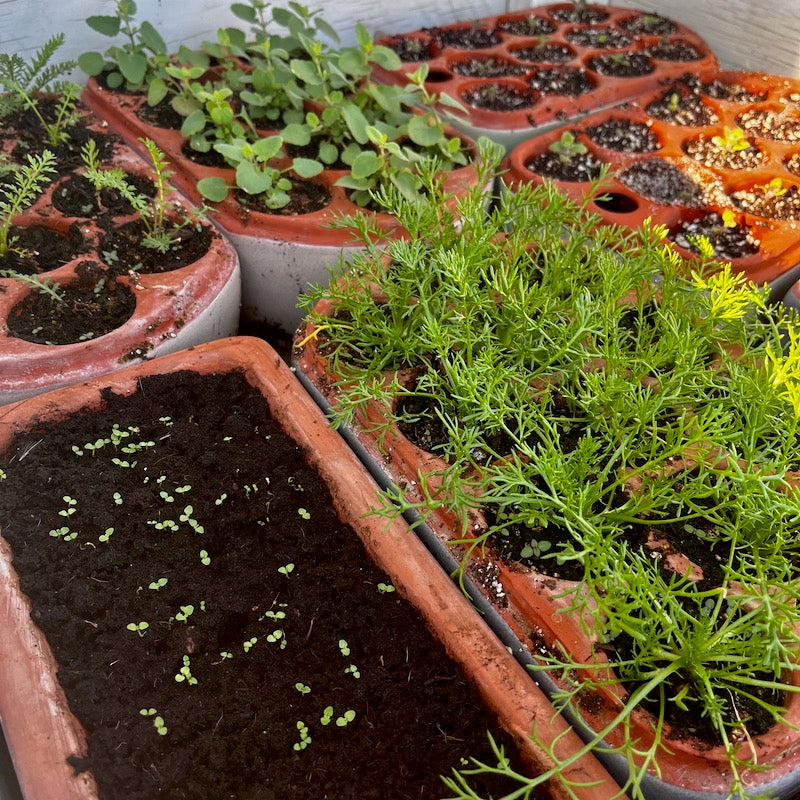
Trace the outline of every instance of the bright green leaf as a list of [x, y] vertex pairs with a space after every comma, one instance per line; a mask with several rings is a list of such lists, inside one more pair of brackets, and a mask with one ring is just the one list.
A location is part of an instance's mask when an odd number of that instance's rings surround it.
[[158, 32], [151, 23], [147, 21], [142, 21], [139, 31], [142, 43], [153, 52], [157, 54], [166, 54], [167, 50], [165, 42]]
[[381, 166], [381, 161], [377, 154], [370, 151], [359, 153], [351, 167], [351, 175], [356, 179], [369, 177], [379, 170]]
[[292, 168], [296, 174], [302, 178], [311, 178], [319, 174], [324, 169], [323, 164], [316, 160], [305, 158], [295, 158], [293, 161]]
[[80, 68], [87, 74], [91, 76], [96, 76], [101, 73], [105, 64], [105, 60], [99, 52], [87, 52], [80, 55], [77, 60]]
[[217, 177], [202, 178], [197, 184], [197, 187], [203, 197], [212, 202], [220, 202], [226, 199], [228, 192], [228, 187], [224, 179]]

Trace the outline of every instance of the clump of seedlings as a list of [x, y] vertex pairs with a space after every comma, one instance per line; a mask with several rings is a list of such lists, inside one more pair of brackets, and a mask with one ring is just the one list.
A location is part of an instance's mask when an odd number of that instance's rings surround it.
[[[596, 690], [619, 690], [619, 706], [586, 745], [619, 755], [629, 768], [622, 790], [641, 799], [644, 776], [658, 773], [659, 758], [675, 738], [694, 736], [724, 751], [731, 776], [730, 797], [744, 796], [746, 769], [759, 768], [749, 743], [783, 718], [787, 696], [796, 691], [800, 574], [800, 497], [795, 486], [800, 438], [800, 328], [787, 310], [768, 304], [765, 292], [704, 255], [686, 263], [669, 247], [666, 230], [652, 226], [633, 231], [599, 225], [596, 217], [546, 184], [505, 194], [485, 220], [477, 192], [457, 207], [458, 227], [440, 204], [423, 211], [395, 196], [392, 211], [411, 234], [408, 240], [391, 242], [381, 257], [374, 249], [359, 256], [348, 279], [306, 296], [320, 353], [337, 379], [333, 412], [338, 424], [367, 419], [379, 445], [392, 427], [438, 424], [445, 436], [431, 447], [440, 465], [413, 485], [388, 490], [385, 515], [406, 511], [457, 520], [449, 546], [465, 571], [473, 558], [493, 558], [513, 528], [519, 544], [504, 558], [575, 578], [558, 590], [594, 637], [589, 660], [556, 641], [534, 669], [549, 673], [561, 688], [554, 701], [580, 717], [580, 704]], [[518, 782], [520, 798], [569, 764], [552, 752], [554, 767], [533, 780], [514, 772], [497, 747], [496, 762], [477, 761], [445, 781], [456, 798], [479, 798], [471, 785], [477, 775], [502, 774]], [[680, 552], [711, 552], [702, 571], [655, 557], [642, 532], [671, 537]], [[631, 724], [633, 712], [649, 713], [651, 740], [640, 741]], [[322, 297], [333, 304], [334, 314], [312, 311]], [[590, 669], [596, 659], [611, 663], [610, 673]]]

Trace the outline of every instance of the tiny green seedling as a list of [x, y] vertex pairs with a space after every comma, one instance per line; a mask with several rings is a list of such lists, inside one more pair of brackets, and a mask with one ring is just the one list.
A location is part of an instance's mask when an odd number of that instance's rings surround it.
[[550, 541], [542, 539], [542, 540], [532, 539], [523, 547], [520, 552], [521, 557], [526, 558], [534, 557], [539, 558], [547, 551], [551, 549], [552, 545]]
[[227, 493], [223, 492], [214, 502], [216, 506], [220, 506], [226, 500], [228, 496]]
[[294, 571], [295, 565], [291, 562], [277, 568], [278, 573], [282, 574], [288, 577], [290, 573]]
[[113, 501], [115, 505], [121, 505], [123, 504], [123, 500], [122, 495], [118, 492], [114, 492], [112, 496]]
[[157, 591], [163, 588], [167, 585], [168, 581], [167, 577], [161, 577], [156, 580], [150, 583], [147, 587], [151, 590]]
[[311, 687], [301, 682], [296, 682], [294, 687], [301, 695], [306, 695], [311, 693]]
[[126, 625], [126, 629], [132, 632], [136, 632], [139, 637], [143, 637], [149, 627], [149, 623], [145, 621], [141, 621], [139, 622], [131, 622]]
[[183, 665], [175, 676], [175, 681], [179, 683], [185, 682], [189, 685], [196, 685], [198, 682], [196, 678], [192, 675], [191, 670], [190, 659], [188, 655], [183, 655]]
[[335, 723], [337, 727], [345, 727], [356, 718], [356, 713], [353, 709], [348, 709], [341, 716], [337, 717]]
[[158, 715], [155, 708], [147, 708], [149, 709], [142, 708], [139, 713], [145, 717], [153, 717], [153, 724], [157, 732], [161, 736], [168, 734], [168, 729], [162, 716]]
[[358, 679], [362, 676], [357, 666], [353, 664], [351, 664], [345, 668], [344, 673], [347, 674], [351, 674], [354, 678]]
[[275, 629], [272, 633], [266, 636], [266, 640], [270, 643], [279, 643], [280, 649], [285, 649], [287, 643], [282, 629]]
[[310, 520], [311, 516], [310, 512], [308, 512], [305, 508], [301, 507], [299, 508], [298, 509], [298, 515], [302, 518], [306, 520]]
[[225, 650], [227, 651], [220, 651], [219, 655], [222, 660], [229, 660], [234, 658], [234, 656], [232, 652]]
[[114, 532], [114, 527], [109, 527], [101, 534], [100, 534], [98, 538], [100, 542], [106, 543], [110, 540], [111, 536]]
[[378, 591], [382, 594], [386, 594], [395, 592], [395, 587], [391, 584], [384, 583], [380, 581], [377, 585]]
[[77, 510], [75, 506], [77, 505], [77, 501], [70, 496], [66, 495], [62, 498], [66, 505], [66, 508], [59, 511], [58, 514], [61, 516], [68, 517], [74, 514]]
[[339, 639], [338, 644], [339, 649], [342, 655], [346, 656], [350, 655], [350, 649], [348, 644], [345, 639]]
[[733, 153], [745, 150], [751, 146], [744, 130], [740, 128], [733, 128], [725, 127], [722, 136], [713, 136], [711, 140], [719, 149], [727, 153]]
[[559, 139], [551, 143], [548, 147], [548, 151], [556, 154], [561, 162], [566, 163], [570, 163], [574, 158], [587, 152], [587, 147], [583, 143], [578, 141], [575, 136], [571, 131], [564, 131]]
[[186, 623], [188, 619], [194, 612], [194, 606], [190, 604], [180, 606], [180, 610], [175, 615], [174, 619], [181, 622]]
[[303, 721], [299, 721], [295, 724], [300, 735], [300, 741], [293, 745], [293, 749], [296, 751], [300, 751], [306, 748], [312, 741], [308, 731], [308, 728]]
[[73, 541], [77, 536], [77, 532], [73, 531], [67, 526], [61, 526], [61, 527], [49, 530], [49, 536], [62, 539], [65, 541]]
[[253, 637], [243, 642], [243, 652], [247, 653], [254, 647], [258, 640], [258, 637]]
[[329, 725], [333, 717], [334, 710], [332, 706], [327, 706], [324, 710], [322, 717], [320, 719], [320, 723], [324, 726]]
[[210, 566], [211, 562], [211, 558], [206, 550], [202, 549], [200, 552], [200, 559], [201, 563], [205, 566]]

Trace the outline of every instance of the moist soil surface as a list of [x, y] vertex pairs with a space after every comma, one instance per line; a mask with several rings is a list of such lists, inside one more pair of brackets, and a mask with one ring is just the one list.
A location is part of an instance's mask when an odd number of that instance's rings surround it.
[[633, 34], [638, 35], [653, 35], [666, 36], [672, 34], [677, 30], [677, 26], [669, 19], [654, 13], [647, 13], [621, 20], [619, 23], [620, 27]]
[[700, 237], [705, 237], [713, 248], [713, 256], [718, 259], [729, 260], [753, 255], [758, 252], [758, 246], [751, 238], [747, 231], [738, 226], [730, 227], [725, 225], [720, 215], [715, 212], [683, 224], [681, 228], [669, 236], [678, 245], [693, 252], [700, 252], [697, 243]]
[[399, 36], [391, 39], [386, 42], [386, 46], [393, 50], [404, 62], [412, 63], [421, 62], [429, 60], [435, 56], [433, 41], [409, 36]]
[[660, 149], [660, 143], [658, 137], [648, 125], [623, 118], [611, 118], [587, 129], [586, 133], [595, 144], [617, 152], [634, 153], [643, 153], [650, 152]]
[[632, 40], [630, 36], [609, 26], [597, 26], [584, 28], [575, 28], [566, 32], [565, 37], [571, 43], [584, 47], [588, 47], [614, 49], [628, 46]]
[[454, 60], [449, 63], [449, 67], [454, 73], [464, 76], [485, 78], [511, 76], [523, 74], [527, 69], [523, 66], [504, 59], [492, 58], [472, 58]]
[[622, 184], [649, 200], [668, 205], [679, 205], [691, 208], [701, 207], [704, 199], [702, 189], [677, 167], [661, 158], [656, 157], [634, 162], [617, 176]]
[[575, 97], [593, 90], [594, 84], [583, 69], [564, 67], [555, 67], [553, 68], [539, 69], [531, 79], [530, 84], [533, 88], [545, 94], [561, 95], [571, 97]]
[[533, 15], [521, 18], [507, 19], [500, 21], [497, 26], [496, 31], [522, 36], [529, 36], [534, 37], [553, 33], [556, 29], [556, 25], [550, 20], [544, 17]]
[[646, 54], [638, 53], [612, 53], [599, 55], [589, 60], [588, 66], [602, 75], [616, 77], [635, 77], [650, 74], [654, 68], [652, 61]]
[[521, 89], [514, 86], [501, 83], [486, 83], [467, 90], [462, 93], [462, 100], [469, 105], [486, 110], [505, 112], [532, 107], [536, 103], [537, 96], [534, 92]]
[[534, 45], [529, 47], [516, 49], [512, 51], [513, 55], [521, 60], [534, 63], [543, 63], [562, 64], [567, 62], [574, 58], [575, 54], [567, 45], [556, 43], [547, 43]]
[[577, 154], [567, 159], [555, 153], [546, 151], [535, 156], [526, 164], [526, 168], [539, 175], [555, 180], [574, 182], [588, 181], [598, 177], [603, 164], [590, 153]]
[[11, 335], [35, 343], [49, 345], [64, 345], [97, 338], [121, 326], [133, 315], [136, 304], [136, 299], [130, 288], [96, 262], [85, 260], [75, 266], [76, 280], [65, 286], [57, 287], [58, 298], [46, 291], [31, 291], [11, 311], [7, 319], [8, 328]]
[[648, 49], [647, 53], [653, 58], [665, 61], [676, 62], [689, 62], [699, 60], [702, 55], [693, 47], [686, 42], [676, 41], [670, 42], [662, 42]]
[[449, 47], [461, 49], [482, 49], [496, 46], [500, 41], [499, 36], [493, 31], [477, 26], [471, 27], [437, 28], [426, 28], [425, 31], [433, 36], [441, 47]]
[[[389, 588], [388, 579], [369, 562], [355, 533], [337, 519], [326, 488], [270, 417], [265, 403], [240, 374], [205, 377], [182, 372], [167, 378], [145, 378], [130, 399], [106, 391], [102, 410], [20, 434], [1, 462], [7, 478], [0, 483], [0, 513], [24, 592], [32, 599], [33, 617], [53, 647], [70, 707], [88, 731], [89, 756], [71, 759], [76, 770], [92, 770], [104, 800], [204, 800], [435, 798], [446, 795], [438, 777], [471, 755], [490, 760], [484, 732], [496, 724], [413, 609]], [[480, 790], [498, 798], [512, 789], [496, 783]]]
[[651, 116], [662, 121], [681, 126], [697, 126], [712, 125], [719, 121], [712, 109], [704, 103], [693, 87], [677, 82], [646, 107], [646, 112]]

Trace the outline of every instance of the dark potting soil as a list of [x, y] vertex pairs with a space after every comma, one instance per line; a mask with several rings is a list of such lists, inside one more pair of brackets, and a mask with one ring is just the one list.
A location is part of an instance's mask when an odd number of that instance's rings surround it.
[[655, 59], [673, 62], [689, 62], [701, 59], [701, 54], [692, 46], [686, 42], [678, 41], [663, 41], [650, 48], [646, 51], [648, 55]]
[[635, 35], [653, 35], [666, 36], [672, 34], [677, 30], [677, 26], [669, 19], [655, 13], [646, 13], [630, 17], [619, 21], [619, 26], [629, 32]]
[[778, 178], [778, 185], [765, 184], [755, 185], [750, 188], [732, 192], [729, 196], [733, 204], [741, 210], [757, 216], [780, 220], [800, 220], [800, 188], [795, 184], [784, 185]]
[[647, 199], [667, 205], [679, 205], [691, 208], [698, 208], [704, 205], [703, 191], [694, 181], [677, 167], [661, 158], [655, 157], [634, 162], [618, 175], [619, 182]]
[[459, 75], [473, 77], [483, 77], [487, 78], [519, 75], [527, 72], [524, 66], [505, 59], [495, 58], [471, 58], [469, 59], [454, 59], [448, 65], [453, 72]]
[[68, 231], [63, 233], [48, 227], [37, 225], [20, 227], [12, 226], [9, 237], [16, 237], [15, 248], [23, 252], [13, 252], [9, 250], [4, 257], [0, 257], [0, 270], [11, 270], [27, 275], [34, 275], [55, 269], [70, 261], [86, 249], [77, 224], [69, 227]]
[[221, 153], [212, 148], [206, 151], [195, 150], [187, 139], [181, 146], [181, 153], [188, 160], [203, 166], [218, 169], [230, 169], [230, 166]]
[[[62, 171], [68, 171], [82, 164], [81, 150], [92, 138], [96, 143], [101, 163], [111, 155], [114, 142], [119, 141], [119, 137], [114, 134], [102, 132], [88, 128], [78, 116], [75, 124], [66, 129], [67, 139], [53, 145], [35, 113], [27, 108], [16, 112], [3, 119], [3, 131], [0, 135], [1, 139], [14, 139], [17, 143], [11, 154], [13, 160], [23, 164], [28, 155], [39, 155], [46, 149], [51, 151], [56, 157], [57, 168]], [[44, 98], [39, 101], [39, 110], [49, 125], [56, 121], [56, 104], [54, 100]]]
[[718, 213], [712, 213], [703, 217], [683, 224], [680, 229], [671, 234], [670, 238], [678, 245], [693, 252], [701, 252], [697, 243], [701, 236], [708, 240], [713, 249], [713, 254], [715, 258], [727, 260], [753, 255], [758, 252], [758, 246], [751, 238], [747, 231], [738, 226], [727, 227]]
[[497, 82], [483, 84], [464, 91], [461, 96], [463, 102], [474, 107], [494, 111], [506, 112], [532, 107], [539, 98], [535, 92], [528, 90], [524, 90], [512, 85]]
[[[67, 217], [85, 217], [95, 219], [102, 225], [104, 221], [97, 218], [131, 215], [135, 211], [130, 204], [117, 190], [105, 189], [98, 194], [91, 182], [82, 175], [73, 173], [67, 176], [53, 191], [51, 201], [54, 207]], [[142, 176], [127, 174], [125, 180], [137, 194], [152, 198], [155, 194], [155, 188], [152, 181]]]
[[752, 109], [739, 115], [737, 121], [740, 127], [746, 131], [754, 133], [765, 138], [783, 142], [795, 142], [800, 141], [800, 122], [792, 112], [788, 114], [784, 111], [780, 111], [761, 109]]
[[145, 102], [136, 111], [136, 116], [143, 121], [151, 125], [162, 128], [169, 129], [180, 130], [183, 124], [185, 118], [176, 111], [172, 107], [168, 102], [162, 102], [155, 105], [151, 106]]
[[630, 36], [610, 26], [597, 26], [582, 28], [574, 28], [567, 31], [565, 37], [568, 41], [579, 46], [609, 49], [614, 49], [628, 46], [632, 40]]
[[566, 45], [558, 43], [551, 43], [545, 42], [545, 43], [517, 49], [511, 51], [513, 55], [521, 60], [536, 63], [541, 63], [562, 64], [571, 60], [575, 57], [575, 53]]
[[321, 184], [310, 181], [294, 178], [289, 192], [290, 200], [287, 205], [277, 209], [268, 208], [260, 197], [248, 194], [240, 189], [235, 192], [235, 197], [246, 213], [251, 211], [286, 216], [301, 215], [321, 210], [331, 202], [331, 196], [326, 187]]
[[651, 152], [660, 149], [660, 143], [658, 137], [648, 125], [623, 118], [611, 118], [597, 125], [587, 128], [586, 133], [595, 144], [617, 152], [636, 153]]
[[510, 33], [519, 36], [528, 36], [535, 37], [550, 34], [555, 31], [557, 26], [550, 20], [544, 17], [536, 15], [530, 15], [522, 18], [508, 19], [500, 21], [497, 26], [496, 31]]
[[566, 67], [555, 67], [551, 68], [539, 69], [530, 80], [531, 87], [545, 94], [552, 94], [575, 97], [593, 90], [595, 84], [583, 69]]
[[207, 225], [189, 226], [176, 232], [167, 251], [163, 253], [155, 248], [143, 246], [142, 241], [145, 230], [143, 223], [137, 220], [122, 225], [111, 231], [101, 239], [100, 250], [103, 258], [110, 268], [123, 273], [133, 270], [142, 274], [163, 273], [184, 267], [201, 259], [209, 250], [213, 236], [211, 228]]
[[583, 4], [570, 7], [566, 7], [552, 10], [550, 13], [553, 18], [563, 22], [586, 24], [595, 24], [603, 22], [608, 19], [609, 13], [605, 10], [596, 6], [584, 5]]
[[411, 36], [397, 36], [387, 41], [386, 45], [396, 53], [402, 61], [410, 63], [422, 62], [432, 59], [435, 55], [433, 39], [424, 39]]
[[605, 76], [620, 77], [635, 77], [650, 74], [654, 68], [652, 61], [645, 53], [621, 52], [599, 55], [591, 58], [588, 63], [589, 68]]
[[482, 49], [496, 46], [500, 41], [499, 37], [495, 32], [476, 25], [468, 27], [440, 28], [427, 28], [423, 30], [433, 36], [441, 47], [451, 47], [461, 49]]
[[719, 120], [713, 110], [707, 105], [703, 101], [693, 88], [688, 88], [684, 83], [676, 83], [664, 92], [646, 107], [647, 113], [654, 118], [677, 125], [686, 126], [699, 126], [715, 124]]
[[712, 98], [729, 102], [746, 104], [760, 102], [766, 99], [767, 93], [755, 93], [738, 84], [732, 84], [716, 79], [703, 84], [701, 89], [702, 93]]
[[591, 180], [599, 176], [602, 168], [602, 163], [590, 153], [577, 154], [568, 158], [562, 157], [556, 153], [546, 151], [535, 156], [525, 164], [526, 168], [537, 174], [550, 179], [573, 182], [582, 182]]
[[[21, 433], [2, 462], [6, 480], [0, 481], [0, 513], [24, 592], [32, 599], [33, 617], [51, 643], [71, 708], [89, 732], [89, 756], [71, 759], [76, 770], [92, 770], [105, 800], [216, 800], [434, 798], [445, 794], [437, 777], [472, 754], [490, 760], [484, 731], [495, 726], [473, 687], [464, 680], [414, 610], [389, 589], [387, 578], [368, 561], [358, 538], [336, 517], [326, 488], [271, 419], [265, 402], [239, 374], [206, 377], [182, 374], [144, 379], [130, 399], [105, 392], [103, 410]], [[479, 789], [500, 797], [512, 787], [496, 784]]]
[[30, 342], [49, 345], [63, 345], [96, 338], [121, 326], [132, 316], [136, 305], [136, 298], [128, 286], [117, 281], [116, 277], [96, 262], [88, 260], [79, 263], [75, 268], [76, 282], [58, 287], [59, 299], [50, 294], [33, 289], [18, 303], [13, 307], [7, 319], [7, 323], [10, 334]]

